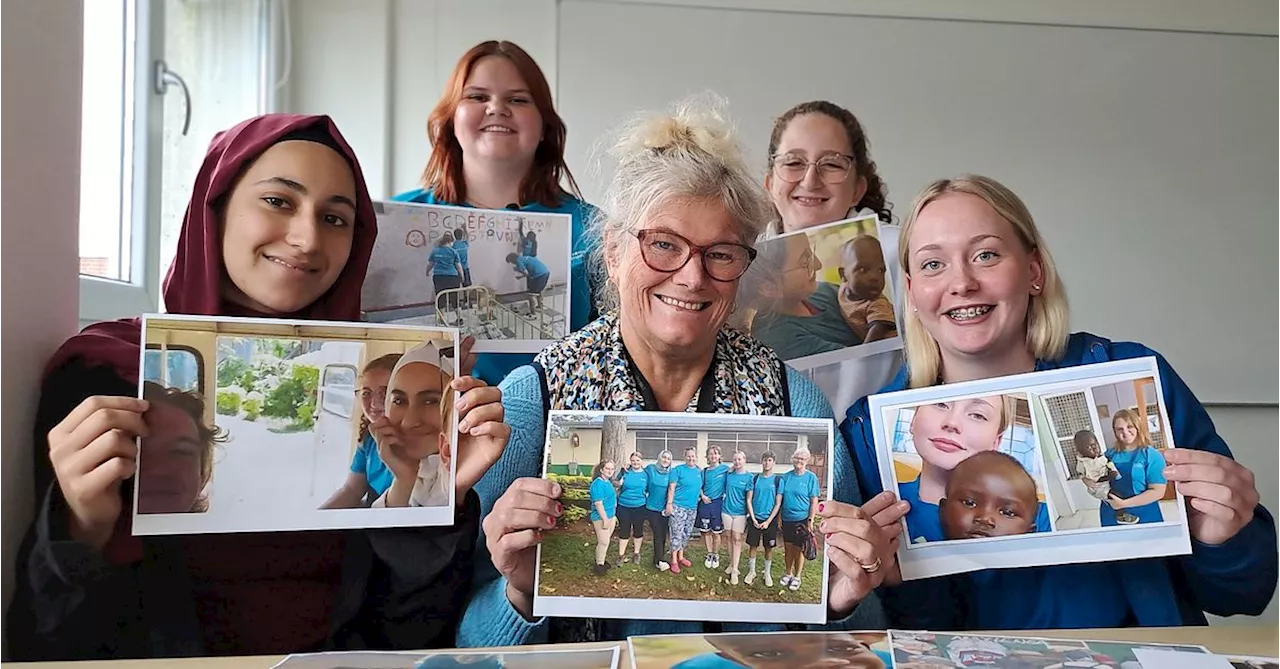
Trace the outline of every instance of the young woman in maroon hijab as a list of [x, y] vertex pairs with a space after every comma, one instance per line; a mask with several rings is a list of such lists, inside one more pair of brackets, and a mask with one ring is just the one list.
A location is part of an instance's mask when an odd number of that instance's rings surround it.
[[[508, 436], [497, 390], [465, 375], [452, 383], [461, 392], [457, 477], [458, 506], [453, 527], [157, 537], [132, 537], [130, 524], [136, 436], [147, 434], [147, 402], [137, 399], [140, 329], [137, 319], [96, 324], [66, 342], [49, 363], [36, 422], [36, 489], [41, 503], [18, 559], [18, 588], [7, 616], [11, 658], [32, 660], [281, 653], [322, 649], [406, 649], [453, 645], [453, 628], [469, 586], [472, 554], [478, 532], [479, 498], [469, 489], [499, 456]], [[269, 114], [249, 120], [215, 137], [197, 177], [174, 261], [165, 282], [164, 299], [169, 313], [358, 321], [360, 292], [376, 234], [374, 210], [355, 156], [329, 117]]]

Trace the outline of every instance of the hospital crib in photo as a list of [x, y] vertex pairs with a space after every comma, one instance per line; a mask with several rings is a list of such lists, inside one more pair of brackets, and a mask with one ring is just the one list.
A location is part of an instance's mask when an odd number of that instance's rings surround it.
[[540, 294], [542, 308], [530, 312], [528, 294], [515, 294], [505, 303], [491, 290], [483, 286], [474, 286], [445, 290], [436, 295], [436, 325], [444, 327], [458, 327], [463, 336], [474, 336], [478, 339], [503, 340], [555, 340], [567, 335], [567, 287], [565, 283], [549, 284]]

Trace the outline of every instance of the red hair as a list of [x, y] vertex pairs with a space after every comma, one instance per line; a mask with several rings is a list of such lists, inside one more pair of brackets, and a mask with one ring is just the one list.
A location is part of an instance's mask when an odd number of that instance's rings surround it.
[[[466, 201], [466, 185], [463, 178], [462, 149], [455, 135], [454, 116], [470, 73], [480, 59], [490, 56], [501, 56], [512, 63], [525, 81], [532, 99], [542, 118], [543, 139], [536, 150], [532, 166], [522, 182], [520, 191], [521, 205], [536, 201], [548, 207], [557, 207], [568, 192], [580, 197], [580, 191], [564, 160], [566, 126], [554, 108], [550, 87], [541, 69], [526, 51], [511, 41], [490, 41], [481, 42], [466, 52], [458, 62], [445, 88], [445, 92], [429, 116], [427, 125], [428, 137], [433, 149], [422, 177], [424, 187], [430, 189], [439, 201], [458, 204]], [[562, 178], [566, 180], [571, 190], [567, 192], [561, 185]]]

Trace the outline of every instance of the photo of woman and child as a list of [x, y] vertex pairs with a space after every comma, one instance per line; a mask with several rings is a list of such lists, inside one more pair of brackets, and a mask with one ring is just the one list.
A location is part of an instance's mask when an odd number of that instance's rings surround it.
[[[709, 431], [685, 433], [683, 445], [666, 438], [655, 446], [655, 435], [628, 425], [629, 417], [607, 415], [593, 424], [558, 423], [559, 413], [553, 411], [545, 475], [565, 487], [566, 510], [557, 527], [544, 533], [535, 605], [561, 597], [607, 597], [601, 617], [630, 616], [625, 600], [638, 598], [671, 602], [771, 602], [820, 604], [825, 568], [821, 538], [813, 531], [818, 505], [829, 479], [824, 435], [820, 432], [783, 434], [774, 426], [764, 443], [746, 439], [766, 435]], [[589, 478], [569, 474], [571, 464], [583, 459], [596, 461]], [[783, 472], [774, 467], [778, 458], [769, 447], [787, 452], [792, 465]], [[731, 438], [733, 452], [726, 464], [721, 453], [729, 448], [710, 439]], [[783, 562], [775, 572], [772, 557], [779, 543], [783, 545]], [[607, 576], [608, 590], [598, 578]], [[646, 533], [651, 550], [645, 553]], [[672, 447], [682, 458], [678, 465]]]
[[972, 397], [954, 400], [933, 402], [896, 409], [892, 459], [900, 498], [912, 505], [904, 521], [911, 544], [964, 539], [999, 537], [1051, 531], [1049, 512], [1039, 477], [1042, 470], [1034, 444], [1026, 396], [1009, 394]]
[[[741, 289], [745, 308], [737, 324], [758, 339], [772, 347], [785, 361], [805, 367], [831, 363], [889, 349], [859, 349], [860, 344], [897, 339], [898, 333], [884, 255], [877, 233], [877, 219], [871, 215], [786, 234], [757, 244], [758, 257], [744, 277]], [[840, 354], [808, 358], [835, 352]]]
[[[144, 336], [159, 365], [144, 365], [142, 397], [163, 396], [160, 428], [141, 438], [136, 530], [140, 534], [232, 532], [433, 524], [432, 512], [449, 515], [454, 486], [450, 459], [453, 412], [449, 383], [456, 377], [455, 334], [432, 329], [342, 324], [292, 324], [278, 321], [158, 316], [144, 319]], [[366, 514], [363, 508], [412, 507], [424, 511], [411, 518], [391, 513]], [[192, 386], [186, 391], [163, 387], [168, 378]], [[170, 516], [196, 511], [198, 516]]]

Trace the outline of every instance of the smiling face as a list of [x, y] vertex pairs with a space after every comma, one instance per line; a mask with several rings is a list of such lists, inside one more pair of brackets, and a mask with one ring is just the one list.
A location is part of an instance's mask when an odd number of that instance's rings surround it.
[[1033, 531], [1039, 504], [1035, 482], [1016, 460], [1002, 453], [988, 452], [974, 455], [956, 467], [949, 478], [944, 498], [939, 501], [940, 519], [946, 539], [958, 539], [1018, 535]]
[[786, 260], [782, 275], [779, 280], [780, 298], [785, 303], [807, 299], [817, 288], [817, 273], [823, 266], [820, 260], [813, 251], [808, 237], [802, 234], [786, 237]]
[[672, 455], [668, 451], [664, 451], [659, 455], [658, 462], [659, 466], [665, 469], [670, 467], [673, 461]]
[[1003, 399], [1000, 395], [928, 404], [916, 407], [911, 423], [911, 435], [916, 451], [926, 463], [943, 470], [952, 470], [961, 462], [978, 452], [996, 450], [1003, 428]]
[[833, 668], [864, 669], [885, 669], [885, 664], [869, 647], [850, 634], [843, 633], [811, 634], [788, 634], [784, 641], [770, 635], [733, 634], [707, 637], [708, 641], [724, 656], [744, 666], [754, 669], [820, 669]]
[[710, 466], [714, 466], [720, 464], [722, 460], [721, 452], [719, 446], [710, 446], [707, 450], [707, 459]]
[[928, 204], [918, 215], [907, 241], [907, 291], [909, 305], [915, 309], [922, 325], [938, 343], [945, 367], [948, 358], [991, 355], [1026, 347], [1027, 309], [1032, 295], [1043, 282], [1043, 271], [1037, 255], [1025, 247], [1014, 226], [979, 197], [965, 193], [947, 193]]
[[370, 422], [380, 420], [385, 414], [386, 400], [391, 371], [382, 369], [374, 369], [365, 372], [361, 377], [358, 391], [362, 412]]
[[[630, 346], [641, 344], [658, 354], [678, 359], [707, 355], [713, 349], [718, 332], [732, 311], [739, 280], [727, 282], [713, 280], [705, 271], [700, 254], [691, 255], [683, 267], [673, 272], [662, 272], [651, 269], [641, 255], [640, 242], [633, 234], [620, 234], [619, 238], [606, 240], [611, 247], [606, 255], [609, 277], [617, 286], [620, 304], [619, 312], [622, 331]], [[663, 230], [680, 235], [699, 247], [719, 243], [742, 243], [739, 226], [720, 202], [706, 200], [677, 200], [654, 209], [639, 226], [639, 230]]]
[[[784, 231], [792, 231], [841, 220], [859, 203], [867, 188], [866, 179], [851, 169], [847, 177], [838, 183], [828, 184], [819, 175], [820, 168], [810, 167], [799, 183], [788, 183], [771, 172], [766, 178], [765, 185], [781, 217]], [[852, 149], [847, 131], [837, 120], [823, 113], [807, 113], [794, 117], [782, 134], [775, 155], [785, 160], [819, 162], [825, 157], [852, 155]]]
[[739, 472], [745, 470], [746, 462], [746, 455], [741, 451], [736, 451], [733, 456], [732, 461], [733, 470]]
[[505, 57], [496, 55], [482, 58], [476, 62], [465, 82], [463, 93], [454, 113], [454, 131], [465, 160], [476, 160], [509, 163], [532, 164], [534, 156], [543, 136], [543, 119], [530, 93], [528, 85], [512, 61]]
[[1113, 430], [1117, 444], [1126, 447], [1135, 445], [1138, 441], [1139, 433], [1137, 426], [1128, 417], [1118, 416], [1113, 421]]
[[697, 452], [693, 449], [686, 449], [684, 453], [684, 461], [687, 466], [697, 467]]
[[276, 143], [261, 154], [240, 177], [221, 211], [222, 257], [229, 282], [223, 282], [223, 297], [228, 301], [261, 314], [278, 315], [298, 312], [317, 300], [334, 285], [350, 257], [356, 222], [356, 190], [352, 170], [343, 156], [327, 146], [310, 141], [292, 140]]
[[616, 467], [614, 461], [606, 461], [601, 468], [601, 474], [604, 479], [612, 479], [616, 472]]
[[161, 401], [154, 401], [144, 416], [150, 433], [141, 442], [138, 477], [138, 512], [146, 514], [165, 513], [184, 513], [192, 511], [204, 485], [202, 478], [203, 458], [207, 457], [208, 446], [203, 444], [195, 422], [190, 415], [181, 409]]
[[629, 462], [630, 468], [634, 470], [638, 470], [642, 469], [643, 463], [642, 456], [638, 453], [632, 453], [629, 458]]
[[841, 279], [850, 289], [854, 298], [860, 300], [872, 300], [882, 294], [885, 288], [887, 270], [881, 246], [877, 239], [868, 235], [862, 235], [846, 243], [842, 250], [842, 266], [839, 271]]
[[441, 407], [443, 393], [448, 381], [439, 368], [425, 362], [413, 362], [404, 365], [395, 374], [388, 391], [387, 419], [393, 424], [399, 426], [404, 442], [403, 446], [405, 455], [419, 460], [439, 452], [446, 437], [443, 431], [444, 418]]
[[792, 461], [795, 471], [800, 472], [804, 471], [811, 457], [809, 453], [804, 451], [797, 451], [792, 456]]

